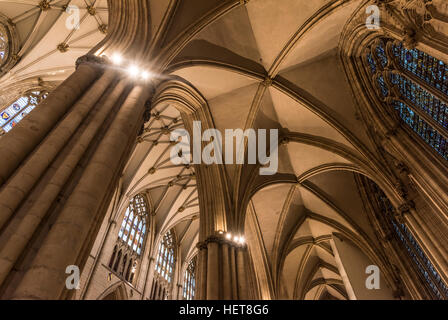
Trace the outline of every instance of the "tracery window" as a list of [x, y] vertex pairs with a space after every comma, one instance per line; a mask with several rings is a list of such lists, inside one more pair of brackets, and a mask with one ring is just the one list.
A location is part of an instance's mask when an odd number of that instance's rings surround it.
[[442, 157], [448, 160], [448, 147], [447, 143], [448, 135], [448, 65], [441, 61], [417, 49], [408, 49], [400, 42], [387, 39], [383, 39], [375, 41], [366, 53], [365, 58], [366, 67], [373, 80], [373, 84], [378, 96], [391, 110], [395, 110], [396, 116]]
[[185, 270], [183, 288], [183, 298], [186, 300], [193, 300], [195, 296], [196, 286], [196, 277], [195, 279], [196, 273], [197, 257], [195, 256], [190, 262]]
[[110, 259], [109, 266], [115, 273], [122, 277], [127, 281], [132, 283], [136, 274], [144, 247], [146, 238], [148, 219], [148, 207], [144, 196], [140, 194], [133, 198], [127, 208], [118, 234], [118, 238], [111, 257]]
[[48, 96], [48, 92], [43, 90], [44, 91], [31, 91], [19, 98], [14, 102], [10, 105], [4, 109], [0, 111], [0, 127], [3, 132], [8, 132], [13, 129], [16, 124], [18, 123], [28, 114], [43, 100]]
[[390, 201], [384, 193], [373, 181], [366, 179], [368, 182], [368, 192], [376, 204], [382, 221], [385, 221], [386, 227], [393, 231], [394, 237], [404, 250], [425, 284], [433, 294], [434, 298], [441, 299], [448, 299], [448, 288], [422, 249], [415, 237], [406, 225], [396, 220], [396, 211]]
[[159, 248], [155, 268], [156, 272], [164, 279], [169, 283], [171, 283], [174, 269], [175, 258], [174, 255], [174, 248], [175, 244], [174, 239], [174, 235], [172, 230], [169, 230], [164, 236], [159, 246]]
[[134, 251], [139, 255], [141, 254], [143, 246], [146, 233], [146, 225], [148, 213], [146, 202], [143, 195], [136, 195], [132, 200], [129, 205], [127, 209], [119, 232], [118, 237]]

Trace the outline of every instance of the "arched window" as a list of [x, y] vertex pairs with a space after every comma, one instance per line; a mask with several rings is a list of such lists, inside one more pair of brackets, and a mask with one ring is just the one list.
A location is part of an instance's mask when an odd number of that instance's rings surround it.
[[147, 227], [147, 221], [148, 211], [146, 203], [144, 197], [141, 195], [136, 195], [131, 201], [127, 209], [119, 232], [118, 237], [134, 251], [139, 255], [141, 254], [143, 248]]
[[186, 270], [184, 275], [183, 292], [183, 298], [186, 300], [193, 300], [195, 295], [196, 287], [196, 271], [197, 257], [195, 256], [190, 262]]
[[47, 97], [48, 93], [47, 91], [31, 91], [26, 94], [18, 99], [10, 105], [4, 109], [0, 111], [0, 127], [3, 132], [8, 132], [28, 114], [44, 99]]
[[441, 278], [431, 262], [427, 257], [415, 237], [406, 225], [398, 221], [396, 211], [391, 202], [384, 193], [374, 182], [369, 179], [363, 179], [366, 190], [372, 204], [386, 230], [391, 230], [395, 239], [406, 254], [415, 270], [431, 293], [434, 298], [441, 299], [448, 299], [448, 288]]
[[144, 249], [146, 237], [148, 220], [148, 207], [144, 196], [140, 194], [134, 197], [127, 208], [118, 234], [118, 238], [109, 263], [109, 267], [119, 276], [131, 283], [134, 281], [139, 263], [138, 262]]
[[400, 42], [387, 39], [382, 39], [374, 42], [365, 55], [366, 68], [372, 77], [374, 86], [380, 99], [396, 113], [397, 117], [422, 139], [442, 157], [448, 160], [448, 147], [447, 143], [448, 137], [448, 65], [441, 61], [417, 49], [408, 49]]
[[174, 267], [174, 234], [170, 229], [164, 236], [161, 242], [160, 242], [155, 270], [164, 279], [171, 284]]

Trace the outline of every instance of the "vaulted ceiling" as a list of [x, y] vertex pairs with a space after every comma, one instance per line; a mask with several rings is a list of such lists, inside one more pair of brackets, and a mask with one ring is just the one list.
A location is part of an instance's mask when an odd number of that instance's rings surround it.
[[[215, 125], [218, 129], [277, 128], [286, 133], [289, 143], [279, 146], [279, 173], [297, 177], [297, 183], [277, 183], [273, 181], [253, 195], [246, 213], [246, 236], [259, 275], [264, 275], [276, 298], [301, 299], [348, 299], [330, 242], [333, 234], [342, 233], [363, 244], [364, 248], [375, 246], [376, 239], [362, 204], [355, 179], [356, 172], [371, 176], [375, 169], [367, 159], [374, 159], [371, 154], [372, 147], [359, 117], [355, 100], [352, 96], [339, 55], [339, 40], [345, 25], [362, 1], [284, 1], [280, 7], [276, 0], [253, 0], [243, 5], [238, 5], [208, 21], [197, 12], [195, 17], [200, 23], [188, 25], [188, 17], [193, 15], [191, 6], [178, 5], [162, 46], [168, 46], [184, 30], [191, 33], [167, 65], [167, 72], [183, 79], [196, 88], [206, 100]], [[235, 184], [238, 179], [239, 171], [229, 166], [225, 169]]]
[[345, 290], [331, 242], [334, 235], [343, 235], [358, 244], [358, 249], [368, 254], [366, 248], [375, 247], [376, 238], [370, 224], [358, 191], [355, 173], [340, 170], [317, 174], [299, 184], [281, 183], [263, 188], [252, 197], [246, 217], [246, 234], [257, 271], [261, 276], [262, 285], [269, 287], [271, 294], [270, 298], [297, 299], [319, 299], [324, 296], [328, 299], [328, 295], [338, 299], [349, 299]]
[[6, 86], [12, 83], [32, 78], [40, 77], [43, 81], [61, 81], [74, 71], [76, 59], [88, 52], [106, 36], [108, 18], [108, 7], [107, 0], [54, 0], [50, 1], [30, 0], [23, 1], [9, 0], [0, 0], [0, 13], [7, 17], [14, 24], [18, 38], [19, 48], [18, 54], [19, 62], [4, 76], [0, 80], [1, 86]]
[[[170, 75], [193, 86], [205, 99], [214, 123], [217, 129], [276, 128], [287, 134], [289, 143], [279, 147], [279, 174], [294, 177], [294, 183], [276, 183], [275, 177], [252, 196], [246, 213], [245, 228], [251, 254], [264, 263], [259, 264], [278, 298], [315, 299], [348, 299], [329, 240], [334, 233], [344, 234], [367, 247], [374, 245], [375, 237], [370, 226], [357, 189], [356, 174], [372, 175], [376, 170], [372, 164], [372, 147], [359, 118], [355, 100], [352, 96], [339, 55], [340, 36], [347, 22], [363, 1], [324, 0], [310, 1], [284, 0], [280, 6], [277, 0], [225, 1], [200, 1], [194, 5], [189, 1], [167, 1], [150, 1], [151, 19], [151, 57], [139, 62], [143, 65], [150, 65], [157, 61], [158, 80], [163, 81]], [[123, 177], [123, 191], [127, 197], [147, 189], [156, 208], [158, 229], [163, 232], [174, 226], [179, 234], [188, 240], [182, 251], [191, 251], [197, 238], [198, 223], [195, 218], [199, 210], [191, 167], [173, 166], [169, 161], [169, 131], [182, 126], [178, 112], [172, 105], [157, 105], [153, 111], [153, 117], [135, 150]], [[241, 172], [230, 166], [225, 167], [231, 181], [238, 183]], [[184, 185], [193, 185], [185, 190]]]
[[[364, 0], [280, 0], [223, 1], [219, 0], [186, 0], [118, 1], [109, 3], [112, 12], [138, 7], [134, 17], [135, 21], [148, 22], [145, 13], [149, 12], [149, 30], [138, 30], [127, 25], [120, 30], [113, 26], [115, 34], [128, 35], [127, 40], [120, 43], [118, 36], [112, 35], [96, 52], [110, 54], [122, 47], [126, 59], [138, 58], [140, 64], [152, 67], [159, 75], [154, 82], [174, 77], [192, 85], [205, 99], [214, 124], [219, 129], [252, 128], [279, 129], [287, 135], [289, 143], [279, 147], [279, 173], [294, 177], [294, 183], [279, 183], [274, 179], [252, 195], [244, 220], [250, 249], [263, 263], [264, 273], [277, 297], [317, 299], [347, 299], [329, 240], [333, 233], [342, 233], [368, 246], [375, 240], [356, 187], [355, 174], [371, 176], [379, 170], [375, 165], [374, 150], [358, 114], [358, 108], [345, 75], [339, 54], [340, 37], [347, 22]], [[199, 213], [198, 197], [193, 169], [184, 165], [173, 165], [169, 159], [171, 146], [168, 133], [184, 126], [180, 112], [172, 104], [153, 105], [151, 120], [146, 124], [122, 177], [120, 208], [124, 208], [131, 197], [140, 192], [148, 193], [159, 235], [174, 227], [184, 257], [190, 255], [198, 239]], [[63, 80], [73, 69], [75, 60], [104, 38], [98, 27], [108, 23], [106, 1], [71, 1], [81, 8], [81, 28], [75, 31], [65, 28], [67, 14], [60, 9], [70, 1], [53, 1], [50, 10], [43, 11], [38, 7], [39, 1], [16, 1], [0, 0], [0, 11], [15, 21], [20, 35], [22, 49], [20, 62], [0, 82], [7, 83], [38, 76], [46, 80]], [[228, 165], [225, 170], [234, 184], [240, 183], [240, 171]], [[85, 4], [96, 7], [96, 15], [90, 15]], [[61, 52], [57, 46], [65, 42], [69, 51]], [[132, 51], [136, 43], [143, 49]]]

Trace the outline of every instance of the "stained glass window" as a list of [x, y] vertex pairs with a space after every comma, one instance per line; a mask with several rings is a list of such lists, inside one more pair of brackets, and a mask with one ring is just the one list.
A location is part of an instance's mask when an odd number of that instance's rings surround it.
[[8, 33], [4, 25], [0, 23], [0, 66], [4, 64], [4, 63], [8, 57], [9, 51], [9, 40]]
[[0, 112], [0, 127], [4, 132], [8, 132], [38, 105], [41, 101], [47, 97], [48, 93], [47, 91], [33, 91], [21, 97]]
[[432, 292], [437, 299], [448, 299], [448, 288], [432, 264], [423, 251], [421, 247], [407, 226], [403, 223], [399, 223], [396, 219], [395, 209], [385, 194], [373, 181], [369, 180], [369, 194], [373, 196], [375, 201], [378, 205], [379, 210], [381, 215], [387, 223], [391, 226], [396, 238], [403, 247], [420, 275], [424, 280], [427, 286]]
[[195, 256], [190, 262], [186, 270], [184, 275], [183, 292], [183, 298], [186, 300], [193, 300], [195, 295], [196, 285], [196, 277], [195, 279], [196, 271], [197, 257]]
[[389, 90], [387, 86], [383, 77], [384, 76], [379, 76], [377, 79], [377, 81], [381, 91], [383, 97], [387, 97], [389, 94]]
[[[446, 160], [448, 160], [447, 142], [448, 138], [448, 65], [441, 61], [417, 49], [406, 49], [401, 43], [383, 39], [374, 43], [366, 55], [367, 68], [369, 73], [375, 76], [376, 80], [375, 87], [381, 100], [390, 96], [389, 102], [392, 110], [395, 110], [403, 122], [431, 147]], [[390, 69], [389, 61], [393, 60], [398, 68], [394, 70]]]
[[147, 227], [147, 219], [148, 211], [147, 207], [146, 202], [143, 195], [136, 195], [131, 201], [126, 211], [118, 236], [123, 242], [139, 255], [141, 254], [143, 248]]
[[147, 230], [148, 218], [148, 207], [144, 195], [140, 194], [134, 197], [130, 202], [126, 210], [118, 235], [118, 239], [111, 256], [109, 263], [109, 268], [122, 278], [130, 283], [133, 283], [136, 276], [145, 243]]
[[406, 49], [401, 42], [393, 45], [393, 52], [396, 59], [400, 66], [405, 70], [411, 73], [431, 86], [439, 90], [443, 93], [448, 95], [448, 65], [441, 61], [417, 49]]
[[446, 104], [435, 97], [423, 88], [400, 74], [395, 73], [391, 75], [392, 83], [398, 88], [401, 95], [404, 99], [410, 103], [416, 106], [430, 116], [442, 126], [448, 129], [448, 108]]
[[174, 267], [174, 234], [170, 229], [164, 236], [159, 246], [159, 249], [155, 267], [156, 272], [160, 274], [160, 276], [171, 284]]
[[385, 48], [383, 42], [380, 41], [376, 47], [376, 55], [378, 58], [382, 67], [383, 68], [387, 66], [388, 62], [388, 58], [386, 54]]
[[375, 74], [377, 69], [375, 60], [374, 59], [371, 53], [369, 52], [367, 55], [367, 60], [370, 67], [370, 70], [372, 74]]
[[401, 119], [417, 134], [423, 139], [433, 148], [444, 158], [448, 160], [448, 150], [447, 139], [443, 136], [436, 130], [432, 127], [409, 107], [405, 103], [398, 101], [394, 101], [393, 104], [394, 108], [398, 111]]

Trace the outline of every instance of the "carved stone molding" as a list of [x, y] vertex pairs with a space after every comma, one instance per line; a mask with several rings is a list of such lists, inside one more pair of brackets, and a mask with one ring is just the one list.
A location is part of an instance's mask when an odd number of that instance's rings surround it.
[[405, 221], [405, 216], [411, 213], [411, 210], [415, 209], [415, 205], [413, 201], [411, 200], [409, 200], [399, 206], [397, 211], [396, 212], [396, 217], [395, 215], [396, 220], [400, 223], [404, 223]]
[[246, 249], [248, 245], [244, 244], [239, 244], [225, 238], [224, 235], [215, 235], [208, 237], [205, 241], [201, 242], [199, 242], [196, 246], [199, 250], [203, 250], [208, 248], [208, 244], [211, 243], [226, 244], [237, 249]]

